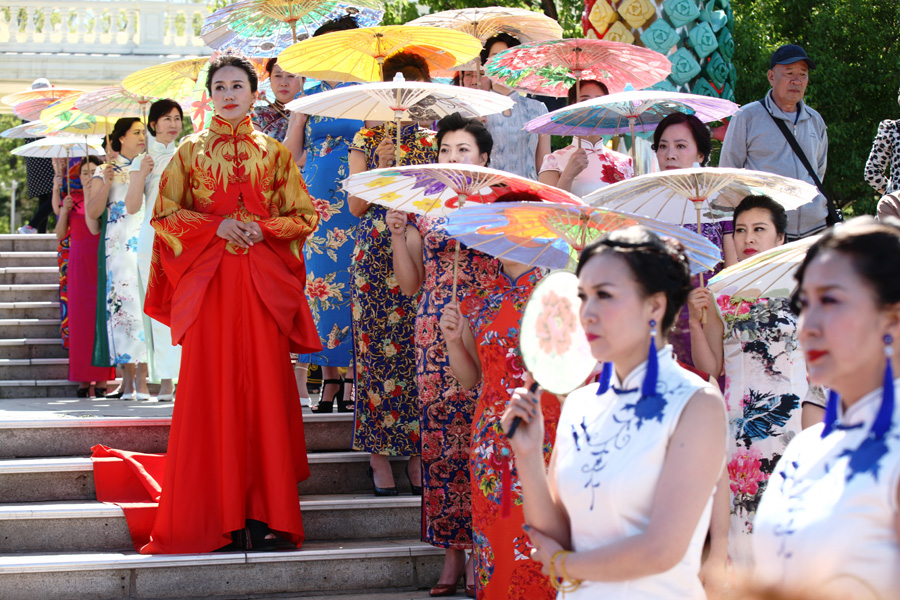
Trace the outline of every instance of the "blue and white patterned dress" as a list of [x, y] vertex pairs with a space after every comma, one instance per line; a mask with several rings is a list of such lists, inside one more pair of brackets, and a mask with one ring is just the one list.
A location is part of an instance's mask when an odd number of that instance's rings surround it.
[[[571, 522], [571, 541], [574, 551], [583, 552], [612, 544], [644, 532], [650, 521], [659, 480], [664, 468], [670, 440], [689, 401], [697, 391], [711, 386], [697, 376], [681, 368], [674, 359], [671, 345], [658, 350], [658, 383], [656, 396], [642, 396], [641, 389], [647, 366], [646, 361], [632, 371], [621, 383], [614, 373], [609, 390], [597, 397], [598, 384], [589, 385], [569, 395], [563, 406], [554, 447], [557, 491]], [[566, 600], [584, 600], [601, 598], [639, 600], [704, 600], [706, 596], [698, 575], [703, 547], [710, 522], [712, 499], [712, 493], [695, 528], [687, 552], [673, 568], [665, 572], [633, 580], [604, 582], [586, 581], [574, 592], [565, 594]]]
[[[144, 207], [134, 214], [128, 214], [124, 200], [128, 189], [130, 160], [120, 155], [113, 162], [114, 169], [113, 180], [110, 186], [107, 204], [108, 218], [104, 243], [107, 279], [107, 326], [110, 360], [114, 365], [147, 362], [148, 355], [144, 332], [143, 317], [138, 268], [138, 238], [144, 215]], [[99, 166], [94, 175], [102, 180], [103, 168]]]
[[[898, 491], [900, 484], [900, 403], [895, 404], [890, 427], [882, 437], [871, 431], [882, 403], [882, 391], [880, 387], [856, 402], [846, 411], [839, 408], [833, 429], [825, 438], [821, 437], [825, 425], [821, 424], [805, 429], [789, 444], [769, 481], [756, 515], [753, 544], [756, 567], [755, 580], [764, 585], [775, 585], [786, 594], [802, 594], [806, 597], [851, 598], [855, 600], [887, 600], [897, 598], [900, 591], [900, 542], [897, 531]], [[900, 398], [900, 379], [894, 379], [894, 398]]]

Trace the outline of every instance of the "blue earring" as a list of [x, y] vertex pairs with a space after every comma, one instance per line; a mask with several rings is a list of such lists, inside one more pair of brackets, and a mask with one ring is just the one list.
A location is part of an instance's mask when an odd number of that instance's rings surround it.
[[657, 323], [654, 319], [649, 322], [650, 328], [650, 341], [646, 374], [642, 386], [642, 396], [647, 397], [656, 395], [658, 376], [658, 362], [656, 342], [657, 331], [656, 327]]
[[894, 411], [894, 379], [892, 366], [893, 346], [892, 348], [893, 339], [890, 334], [886, 334], [883, 339], [885, 345], [884, 350], [886, 364], [883, 381], [882, 400], [878, 413], [872, 427], [871, 431], [877, 438], [882, 439], [886, 433], [890, 430]]

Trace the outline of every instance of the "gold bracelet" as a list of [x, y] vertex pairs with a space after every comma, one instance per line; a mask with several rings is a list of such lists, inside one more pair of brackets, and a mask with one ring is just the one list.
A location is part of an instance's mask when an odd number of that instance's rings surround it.
[[569, 585], [568, 589], [562, 591], [571, 591], [573, 592], [579, 588], [582, 581], [573, 579], [568, 576], [565, 568], [565, 564], [567, 556], [571, 554], [571, 552], [567, 552], [563, 554], [560, 566], [560, 573], [562, 574], [563, 578]]
[[[573, 580], [568, 577], [565, 572], [565, 563], [566, 557], [572, 552], [565, 550], [559, 550], [553, 554], [549, 568], [550, 574], [550, 582], [554, 589], [562, 592], [564, 597], [566, 592], [573, 592], [580, 587], [581, 580]], [[562, 554], [562, 560], [560, 570], [562, 577], [557, 577], [555, 570], [555, 560]], [[561, 583], [559, 579], [563, 580]]]

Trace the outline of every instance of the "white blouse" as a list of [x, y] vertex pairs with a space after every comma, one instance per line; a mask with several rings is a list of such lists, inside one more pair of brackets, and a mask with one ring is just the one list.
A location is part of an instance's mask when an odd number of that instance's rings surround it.
[[[821, 424], [802, 431], [788, 446], [769, 482], [757, 512], [754, 531], [754, 545], [757, 581], [783, 586], [787, 592], [794, 590], [817, 594], [836, 593], [842, 598], [887, 600], [900, 597], [900, 547], [897, 534], [898, 503], [897, 496], [900, 483], [900, 401], [894, 406], [892, 427], [880, 441], [869, 433], [881, 404], [882, 392], [879, 388], [858, 401], [845, 412], [840, 409], [832, 431], [823, 440]], [[900, 399], [900, 381], [894, 380], [895, 397]]]
[[[589, 385], [570, 394], [564, 404], [557, 431], [555, 452], [557, 491], [571, 522], [573, 549], [578, 552], [592, 550], [644, 532], [649, 524], [658, 482], [667, 456], [668, 446], [685, 406], [697, 391], [712, 386], [697, 376], [681, 368], [674, 359], [671, 345], [659, 350], [658, 397], [642, 398], [641, 389], [647, 363], [640, 365], [621, 382], [613, 375], [610, 390], [597, 397], [598, 384]], [[698, 576], [702, 551], [710, 521], [712, 492], [696, 527], [686, 554], [676, 566], [666, 572], [634, 580], [611, 582], [584, 581], [577, 591], [564, 594], [566, 600], [611, 599], [619, 600], [702, 599], [706, 597]], [[723, 442], [727, 433], [723, 422]]]

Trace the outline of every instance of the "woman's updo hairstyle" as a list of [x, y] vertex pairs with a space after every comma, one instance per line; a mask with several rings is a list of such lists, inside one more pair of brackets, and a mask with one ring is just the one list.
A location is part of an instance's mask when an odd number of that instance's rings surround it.
[[231, 66], [241, 69], [247, 73], [249, 84], [250, 84], [251, 92], [256, 93], [258, 88], [258, 75], [255, 68], [248, 58], [239, 55], [229, 54], [222, 54], [212, 59], [208, 71], [206, 81], [206, 87], [209, 94], [212, 95], [212, 83], [215, 72], [221, 68]]
[[683, 306], [691, 289], [690, 270], [683, 246], [677, 241], [662, 238], [646, 227], [640, 226], [633, 226], [611, 232], [602, 238], [587, 246], [581, 253], [576, 269], [576, 276], [580, 274], [586, 263], [595, 256], [613, 254], [623, 260], [629, 267], [644, 296], [647, 297], [662, 292], [666, 298], [666, 309], [661, 323], [662, 331], [667, 331], [672, 327], [676, 316]]
[[567, 105], [572, 105], [578, 103], [577, 93], [579, 88], [584, 89], [584, 86], [591, 84], [598, 86], [602, 90], [604, 95], [609, 95], [609, 90], [607, 86], [604, 82], [597, 80], [581, 80], [580, 85], [573, 84], [569, 89], [567, 93]]
[[785, 235], [788, 222], [787, 214], [783, 206], [768, 196], [764, 195], [748, 195], [742, 200], [734, 210], [732, 221], [733, 226], [735, 225], [739, 216], [745, 212], [754, 209], [761, 209], [765, 210], [769, 213], [777, 234]]
[[695, 116], [680, 112], [675, 112], [662, 119], [654, 132], [653, 142], [651, 148], [653, 152], [657, 151], [662, 136], [666, 128], [672, 125], [685, 123], [689, 128], [698, 150], [704, 157], [701, 166], [707, 166], [712, 149], [711, 133], [709, 129], [700, 119]]
[[876, 302], [879, 307], [900, 303], [900, 259], [900, 220], [889, 218], [879, 222], [870, 216], [861, 216], [829, 229], [809, 249], [795, 276], [798, 284], [791, 297], [792, 306], [797, 313], [801, 312], [799, 293], [808, 266], [818, 256], [826, 251], [835, 251], [846, 256], [850, 259], [856, 273], [865, 280], [874, 293]]
[[474, 118], [466, 118], [456, 112], [442, 118], [438, 121], [437, 128], [438, 129], [436, 137], [438, 150], [440, 149], [444, 135], [450, 131], [457, 131], [461, 130], [469, 133], [475, 138], [479, 153], [485, 153], [489, 156], [486, 165], [490, 165], [490, 156], [493, 146], [493, 139], [491, 133], [481, 121], [480, 119]]
[[481, 63], [483, 65], [488, 61], [491, 48], [497, 42], [502, 42], [506, 44], [508, 49], [512, 48], [521, 44], [519, 40], [507, 33], [501, 32], [486, 40], [480, 55]]
[[183, 108], [175, 101], [168, 98], [163, 98], [151, 104], [147, 118], [147, 128], [151, 135], [156, 136], [156, 131], [153, 125], [162, 117], [170, 113], [173, 109], [177, 109], [182, 120], [183, 118]]
[[140, 118], [134, 117], [124, 117], [117, 120], [112, 130], [109, 135], [109, 143], [112, 150], [116, 152], [121, 152], [121, 138], [126, 135], [135, 122], [141, 122]]
[[329, 33], [350, 30], [359, 28], [359, 24], [354, 16], [347, 14], [338, 19], [327, 21], [322, 25], [313, 33], [313, 37], [315, 37]]

